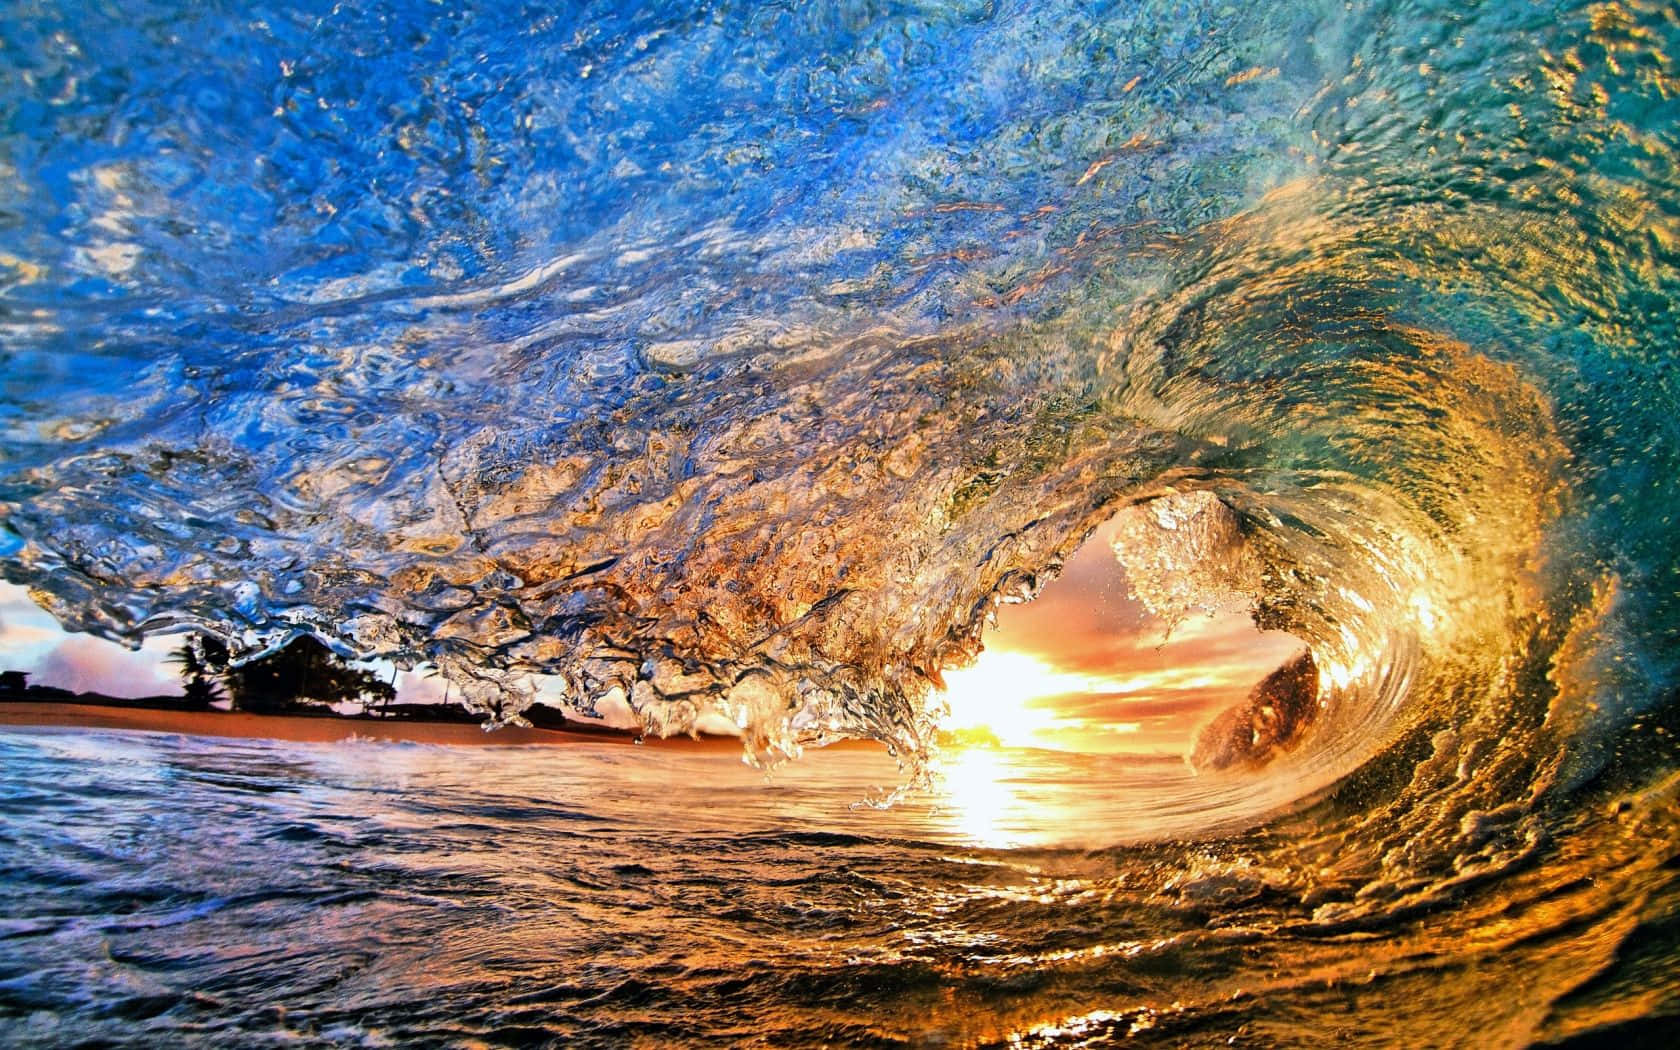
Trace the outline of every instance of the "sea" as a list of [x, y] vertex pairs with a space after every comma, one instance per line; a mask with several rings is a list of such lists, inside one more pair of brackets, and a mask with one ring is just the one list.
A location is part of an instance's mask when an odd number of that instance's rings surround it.
[[[621, 2], [8, 0], [0, 18], [0, 571], [68, 628], [133, 645], [155, 635], [213, 635], [246, 660], [308, 634], [347, 657], [433, 670], [491, 724], [513, 724], [540, 689], [579, 713], [628, 712], [652, 739], [726, 720], [742, 732], [740, 756], [665, 749], [436, 750], [359, 742], [328, 747], [20, 730], [0, 736], [0, 1041], [18, 1045], [1099, 1046], [1671, 1046], [1680, 1022], [1680, 523], [1680, 9], [1660, 0], [1525, 0]], [[1167, 625], [1232, 602], [1311, 652], [1319, 683], [1303, 715], [1248, 711], [1218, 766], [940, 746], [943, 672], [975, 660], [998, 604], [1031, 600], [1093, 532], [1109, 524], [1136, 600]]]
[[[1113, 845], [1129, 828], [1108, 797], [1171, 786], [1172, 767], [1039, 751], [980, 748], [945, 756], [940, 787], [882, 806], [900, 771], [883, 749], [842, 748], [767, 777], [726, 749], [612, 744], [466, 748], [360, 741], [309, 745], [138, 733], [11, 729], [0, 735], [0, 1030], [8, 1046], [916, 1047], [1665, 1045], [1674, 1027], [1651, 1014], [1675, 988], [1676, 861], [1659, 847], [1677, 832], [1677, 779], [1543, 830], [1530, 822], [1522, 847], [1495, 850], [1432, 884], [1358, 882], [1358, 844], [1315, 830], [1346, 805], [1331, 800], [1261, 830], [1206, 839]], [[1480, 817], [1479, 837], [1498, 839], [1498, 818]]]

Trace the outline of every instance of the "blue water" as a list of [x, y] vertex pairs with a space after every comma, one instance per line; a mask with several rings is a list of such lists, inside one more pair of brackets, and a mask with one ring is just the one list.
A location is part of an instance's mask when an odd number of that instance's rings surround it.
[[[974, 654], [995, 603], [1032, 596], [1094, 528], [1119, 516], [1125, 571], [1144, 606], [1171, 622], [1213, 596], [1242, 595], [1262, 627], [1295, 633], [1322, 670], [1318, 713], [1301, 744], [1261, 769], [1104, 788], [1125, 818], [1102, 843], [1198, 840], [1106, 861], [1119, 888], [1248, 833], [1253, 863], [1287, 873], [1257, 897], [1291, 918], [1212, 898], [1175, 970], [1186, 1001], [1206, 1002], [1242, 952], [1282, 960], [1303, 913], [1317, 938], [1372, 937], [1351, 959], [1401, 960], [1425, 916], [1460, 939], [1346, 996], [1396, 1026], [1425, 1021], [1495, 1045], [1634, 1035], [1676, 1016], [1668, 797], [1680, 648], [1680, 375], [1675, 368], [1680, 259], [1680, 18], [1665, 3], [1019, 4], [469, 7], [462, 5], [6, 6], [0, 27], [0, 569], [71, 627], [119, 638], [193, 627], [251, 654], [308, 631], [350, 654], [438, 666], [489, 717], [516, 721], [532, 673], [559, 676], [577, 707], [625, 702], [654, 733], [681, 733], [709, 712], [744, 726], [747, 756], [766, 767], [838, 737], [886, 742], [917, 776], [940, 716], [930, 685]], [[975, 1040], [1095, 1041], [1123, 1022], [1023, 1036], [1044, 1018], [1131, 1010], [1118, 987], [1088, 974]], [[855, 989], [858, 1003], [924, 1009], [955, 970], [940, 962], [921, 977]], [[1300, 1028], [1252, 1037], [1279, 1046], [1341, 1023], [1330, 1004], [1286, 998]], [[1529, 1013], [1445, 990], [1510, 986], [1529, 974]], [[1057, 902], [1042, 921], [1105, 929], [1082, 898]], [[1570, 906], [1585, 885], [1611, 904]]]

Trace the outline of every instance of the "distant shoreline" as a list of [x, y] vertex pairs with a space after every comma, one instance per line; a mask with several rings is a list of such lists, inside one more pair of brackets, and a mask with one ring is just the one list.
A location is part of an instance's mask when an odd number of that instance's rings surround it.
[[[627, 732], [508, 727], [489, 731], [474, 723], [389, 718], [319, 715], [273, 715], [231, 711], [178, 709], [76, 702], [9, 699], [0, 703], [0, 731], [10, 728], [116, 729], [223, 738], [267, 739], [306, 743], [328, 743], [356, 739], [454, 746], [510, 746], [598, 744], [618, 746], [634, 744], [638, 738]], [[739, 749], [741, 743], [735, 738], [719, 737], [696, 741], [685, 737], [669, 740], [647, 739], [650, 745]]]

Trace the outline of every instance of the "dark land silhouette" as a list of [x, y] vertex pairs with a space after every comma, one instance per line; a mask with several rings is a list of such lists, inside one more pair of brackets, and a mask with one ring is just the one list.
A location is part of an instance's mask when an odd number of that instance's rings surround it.
[[[166, 712], [292, 716], [366, 722], [434, 723], [478, 726], [486, 717], [455, 702], [398, 702], [394, 687], [371, 670], [349, 663], [312, 637], [303, 636], [278, 651], [235, 667], [225, 648], [210, 638], [191, 638], [170, 657], [183, 681], [183, 694], [129, 697], [29, 683], [30, 673], [16, 670], [0, 671], [0, 703], [74, 705]], [[617, 737], [633, 736], [633, 732], [566, 715], [558, 708], [538, 702], [520, 713], [536, 729]], [[337, 707], [349, 703], [361, 708], [348, 714]]]

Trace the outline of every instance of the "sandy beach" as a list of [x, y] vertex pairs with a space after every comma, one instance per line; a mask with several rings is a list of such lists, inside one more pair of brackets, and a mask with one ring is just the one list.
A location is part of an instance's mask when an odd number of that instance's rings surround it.
[[[183, 711], [51, 702], [11, 702], [0, 704], [0, 727], [45, 727], [132, 730], [216, 737], [275, 739], [297, 742], [332, 742], [356, 738], [457, 746], [506, 746], [594, 744], [631, 745], [635, 739], [629, 734], [560, 731], [548, 729], [503, 728], [490, 732], [472, 724], [371, 719], [268, 715], [215, 711]], [[718, 741], [738, 748], [737, 741]], [[697, 742], [684, 740], [691, 747]]]
[[[0, 733], [10, 728], [111, 729], [213, 737], [281, 740], [305, 743], [329, 743], [352, 739], [475, 747], [561, 746], [584, 744], [640, 746], [634, 733], [609, 729], [577, 731], [510, 727], [487, 731], [477, 724], [394, 719], [256, 714], [215, 710], [191, 711], [67, 702], [0, 701]], [[742, 746], [739, 737], [704, 734], [697, 738], [685, 736], [639, 738], [647, 747], [693, 749], [739, 756]], [[873, 740], [837, 740], [822, 746], [824, 750], [880, 750], [883, 745]]]

